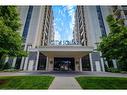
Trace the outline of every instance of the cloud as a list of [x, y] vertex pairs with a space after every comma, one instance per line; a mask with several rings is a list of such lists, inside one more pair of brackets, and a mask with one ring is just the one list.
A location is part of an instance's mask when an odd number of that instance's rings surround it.
[[56, 24], [53, 20], [53, 26], [56, 27]]
[[74, 10], [73, 6], [66, 6], [67, 10], [69, 14], [69, 16], [73, 16], [74, 14]]
[[63, 8], [63, 12], [66, 12], [68, 10], [66, 6], [64, 7]]
[[61, 10], [59, 8], [58, 13], [59, 15], [61, 11]]
[[71, 32], [69, 36], [68, 35], [68, 39], [70, 42], [73, 38], [73, 36]]
[[74, 18], [75, 11], [74, 6], [62, 6], [62, 8], [57, 7], [59, 8], [55, 11], [56, 13], [56, 15], [55, 15], [57, 18], [56, 17], [54, 22], [56, 23], [54, 23], [55, 37], [54, 39], [57, 40], [72, 40], [73, 38], [73, 29], [75, 20], [74, 22], [75, 19]]
[[67, 6], [65, 7], [69, 10], [73, 9], [73, 6]]
[[69, 23], [70, 32], [69, 30], [68, 34], [69, 33], [67, 38], [69, 39], [67, 40], [72, 40], [73, 38], [73, 31], [75, 20], [74, 16], [75, 14], [75, 10], [73, 6], [68, 6], [66, 7], [68, 11], [68, 13], [71, 19]]
[[70, 29], [73, 29], [75, 22], [74, 13], [71, 18], [70, 25]]
[[62, 21], [61, 24], [62, 28], [64, 25], [64, 23]]
[[67, 37], [66, 35], [67, 38], [66, 39], [70, 41], [73, 39], [73, 34], [72, 29], [69, 29], [69, 31], [67, 31]]
[[61, 40], [61, 36], [59, 32], [57, 31], [55, 31], [55, 36], [54, 40]]

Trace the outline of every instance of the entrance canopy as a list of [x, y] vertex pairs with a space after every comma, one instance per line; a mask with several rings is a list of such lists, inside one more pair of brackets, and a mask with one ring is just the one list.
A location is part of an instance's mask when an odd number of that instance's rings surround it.
[[50, 45], [52, 46], [43, 46], [38, 48], [32, 49], [29, 50], [32, 51], [37, 51], [41, 52], [46, 56], [63, 57], [81, 57], [86, 55], [93, 51], [93, 47], [84, 46], [78, 45], [72, 45], [58, 46], [54, 45], [56, 46]]

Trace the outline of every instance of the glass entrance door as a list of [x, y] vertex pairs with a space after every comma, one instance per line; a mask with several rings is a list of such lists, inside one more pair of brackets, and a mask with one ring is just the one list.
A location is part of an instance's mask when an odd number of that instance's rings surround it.
[[54, 70], [59, 71], [74, 71], [75, 68], [74, 63], [74, 58], [63, 58], [55, 57], [54, 60]]

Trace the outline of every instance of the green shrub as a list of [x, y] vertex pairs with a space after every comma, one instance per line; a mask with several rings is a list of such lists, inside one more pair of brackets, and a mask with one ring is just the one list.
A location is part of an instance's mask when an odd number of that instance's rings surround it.
[[11, 67], [11, 64], [7, 62], [6, 62], [3, 67], [3, 70], [8, 69], [12, 68]]
[[121, 71], [122, 74], [127, 74], [127, 71]]
[[120, 73], [120, 70], [116, 68], [108, 68], [108, 72], [116, 73]]
[[106, 64], [104, 64], [105, 70], [106, 71], [108, 71], [108, 68]]
[[3, 70], [4, 64], [5, 63], [0, 63], [0, 70]]
[[2, 71], [7, 72], [13, 72], [18, 71], [20, 70], [12, 69], [6, 69]]

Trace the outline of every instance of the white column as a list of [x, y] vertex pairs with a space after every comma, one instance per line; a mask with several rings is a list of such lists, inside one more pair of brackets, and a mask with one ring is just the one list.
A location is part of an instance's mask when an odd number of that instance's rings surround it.
[[37, 55], [35, 67], [35, 70], [37, 70], [39, 57], [39, 51], [37, 51]]
[[9, 57], [7, 56], [5, 59], [5, 63], [8, 62]]
[[23, 56], [22, 58], [20, 68], [22, 70], [23, 70], [24, 58]]
[[92, 57], [91, 53], [89, 53], [89, 57], [90, 61], [91, 70], [93, 73], [93, 68]]
[[26, 57], [25, 60], [24, 64], [24, 68], [22, 69], [27, 70], [28, 61], [28, 57]]
[[49, 60], [48, 62], [48, 57], [47, 55], [46, 66], [46, 71], [48, 71], [48, 66], [49, 62], [48, 64]]
[[[29, 60], [29, 55], [23, 59], [25, 60], [24, 64], [24, 68], [22, 69], [27, 70], [28, 70], [27, 67], [28, 65], [29, 67], [28, 58]], [[27, 45], [26, 44], [26, 48], [29, 53], [29, 49], [32, 47]], [[33, 63], [29, 64], [32, 66], [31, 64], [35, 64], [31, 61]], [[27, 48], [27, 46], [28, 46], [28, 47]], [[31, 66], [31, 68], [32, 68], [32, 67]]]
[[104, 63], [104, 61], [102, 57], [102, 53], [100, 51], [100, 55], [101, 59], [100, 57], [101, 61], [102, 71], [105, 72]]
[[113, 64], [114, 68], [117, 68], [116, 60], [113, 59], [112, 62], [113, 60]]
[[[22, 57], [20, 68], [22, 70], [24, 70], [23, 65], [24, 67], [25, 61], [24, 63], [25, 57]], [[26, 42], [24, 47], [24, 51], [26, 51], [27, 41], [28, 37], [27, 36]]]
[[107, 66], [107, 68], [108, 66], [109, 68], [108, 63], [106, 60], [105, 63]]
[[13, 60], [12, 66], [14, 69], [15, 66], [17, 57], [16, 56]]
[[81, 57], [79, 60], [80, 64], [79, 62], [80, 66], [80, 70], [82, 73], [82, 62]]
[[[53, 57], [49, 56], [51, 57], [48, 57], [48, 71], [53, 71]], [[51, 62], [52, 60], [52, 64]]]
[[[75, 57], [75, 71], [79, 71], [80, 68], [79, 67], [80, 63], [79, 65], [79, 61], [77, 57]], [[77, 62], [78, 62], [78, 63], [77, 64]]]
[[101, 61], [102, 71], [105, 72], [104, 63], [103, 58], [101, 58]]
[[75, 71], [77, 71], [77, 68], [76, 57], [74, 63], [75, 61]]

